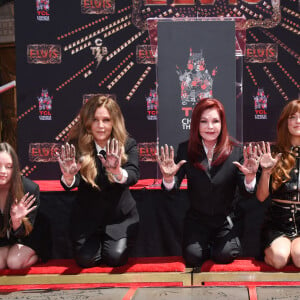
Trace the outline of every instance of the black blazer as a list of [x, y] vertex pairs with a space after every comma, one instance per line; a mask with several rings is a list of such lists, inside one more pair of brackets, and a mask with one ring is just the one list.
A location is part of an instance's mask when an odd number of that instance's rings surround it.
[[135, 200], [133, 198], [128, 186], [134, 185], [139, 179], [138, 156], [136, 141], [129, 137], [125, 146], [125, 152], [128, 156], [128, 161], [122, 167], [128, 172], [128, 178], [124, 184], [114, 183], [109, 182], [108, 178], [100, 160], [97, 155], [96, 148], [94, 154], [98, 173], [95, 181], [101, 190], [94, 188], [81, 177], [80, 172], [76, 175], [76, 179], [74, 185], [70, 188], [61, 182], [63, 187], [68, 190], [78, 187], [78, 194], [72, 210], [71, 221], [71, 235], [73, 242], [83, 237], [87, 238], [98, 230], [102, 230], [112, 238], [116, 240], [130, 235], [134, 232], [134, 228], [138, 221], [138, 217]]
[[[226, 160], [221, 164], [217, 166], [213, 166], [209, 169], [207, 168], [203, 170], [194, 167], [188, 160], [188, 142], [184, 142], [179, 145], [175, 162], [178, 162], [183, 159], [188, 161], [179, 170], [175, 177], [175, 183], [174, 190], [179, 189], [181, 182], [186, 174], [188, 187], [187, 189], [192, 210], [200, 215], [211, 216], [216, 216], [223, 217], [228, 215], [232, 210], [233, 202], [235, 198], [236, 188], [239, 187], [243, 194], [252, 195], [246, 191], [244, 183], [244, 175], [233, 163], [233, 161], [237, 161], [243, 164], [243, 154], [242, 147], [234, 146], [232, 152]], [[209, 165], [204, 151], [199, 160], [205, 168]]]

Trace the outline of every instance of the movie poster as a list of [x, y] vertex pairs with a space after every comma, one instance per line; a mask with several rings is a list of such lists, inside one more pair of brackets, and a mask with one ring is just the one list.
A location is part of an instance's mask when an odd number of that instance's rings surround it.
[[171, 145], [176, 149], [179, 143], [188, 139], [191, 120], [192, 111], [197, 102], [204, 98], [209, 98], [213, 97], [220, 100], [224, 105], [227, 118], [227, 123], [230, 134], [235, 137], [236, 133], [236, 83], [235, 42], [235, 21], [200, 21], [166, 21], [158, 22], [157, 30], [158, 50], [158, 57], [157, 70], [159, 87], [158, 86], [159, 107], [158, 130], [159, 144], [162, 145], [166, 144]]

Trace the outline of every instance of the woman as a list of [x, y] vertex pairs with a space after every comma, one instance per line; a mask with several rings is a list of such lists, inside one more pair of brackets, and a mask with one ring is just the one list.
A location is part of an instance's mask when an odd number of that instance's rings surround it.
[[19, 269], [29, 267], [38, 261], [38, 257], [39, 242], [35, 240], [31, 233], [34, 225], [39, 204], [39, 186], [27, 178], [20, 175], [19, 165], [17, 156], [13, 148], [8, 143], [0, 143], [0, 269], [10, 268], [11, 269]]
[[217, 100], [208, 98], [199, 101], [193, 111], [191, 123], [190, 140], [179, 145], [177, 156], [175, 165], [173, 147], [169, 150], [168, 146], [161, 147], [161, 156], [157, 158], [163, 177], [163, 187], [169, 190], [178, 189], [184, 176], [186, 175], [188, 184], [188, 194], [190, 202], [190, 207], [185, 219], [183, 243], [183, 255], [188, 265], [192, 267], [200, 266], [203, 261], [211, 257], [216, 263], [230, 263], [242, 252], [238, 236], [238, 228], [234, 225], [233, 203], [237, 186], [246, 193], [245, 184], [249, 192], [253, 190], [256, 183], [255, 178], [258, 165], [256, 148], [252, 146], [248, 149], [244, 148], [244, 162], [242, 149], [229, 137], [225, 117], [224, 106]]
[[129, 186], [134, 185], [139, 178], [138, 157], [137, 145], [134, 139], [128, 137], [123, 117], [119, 106], [112, 98], [105, 96], [93, 96], [81, 109], [79, 122], [70, 135], [70, 144], [64, 145], [58, 159], [62, 173], [62, 185], [67, 191], [78, 186], [78, 195], [71, 215], [71, 236], [75, 258], [80, 267], [92, 267], [104, 263], [110, 266], [119, 266], [127, 263], [129, 247], [132, 243], [136, 235], [139, 218], [135, 202], [129, 190]]
[[257, 198], [261, 201], [265, 201], [270, 195], [271, 203], [267, 213], [262, 233], [264, 246], [265, 262], [277, 269], [283, 268], [292, 259], [294, 265], [300, 268], [300, 208], [299, 185], [300, 151], [300, 100], [293, 100], [285, 106], [280, 116], [277, 126], [277, 141], [272, 155], [269, 143], [264, 143], [258, 149], [261, 156], [260, 163], [262, 170], [257, 189]]

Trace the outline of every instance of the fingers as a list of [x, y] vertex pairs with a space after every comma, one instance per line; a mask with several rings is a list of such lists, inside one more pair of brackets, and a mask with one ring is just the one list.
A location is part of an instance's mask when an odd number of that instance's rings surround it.
[[169, 158], [172, 160], [174, 160], [174, 150], [173, 146], [170, 146], [170, 154]]
[[165, 147], [161, 146], [161, 151], [160, 160], [163, 161], [165, 160], [165, 153], [164, 148]]
[[168, 160], [169, 160], [170, 155], [169, 154], [169, 147], [166, 143], [165, 145], [165, 159]]
[[266, 144], [267, 148], [267, 152], [270, 153], [271, 153], [270, 144], [268, 141]]
[[260, 156], [263, 154], [262, 151], [260, 144], [257, 144], [258, 154]]
[[178, 164], [177, 163], [178, 169], [184, 164], [188, 161], [185, 160], [181, 160]]
[[32, 211], [38, 207], [36, 205], [32, 207], [27, 210], [27, 214], [28, 214]]
[[243, 152], [244, 160], [246, 160], [248, 155], [247, 154], [247, 148], [245, 145], [243, 148]]

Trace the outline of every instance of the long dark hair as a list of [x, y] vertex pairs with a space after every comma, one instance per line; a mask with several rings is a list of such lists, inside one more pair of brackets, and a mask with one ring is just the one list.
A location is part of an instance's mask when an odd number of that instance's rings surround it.
[[[13, 166], [12, 176], [10, 180], [7, 197], [5, 203], [5, 207], [3, 213], [3, 225], [0, 229], [0, 238], [6, 235], [8, 229], [10, 229], [10, 211], [12, 203], [17, 199], [19, 202], [24, 195], [23, 183], [22, 183], [20, 171], [18, 158], [16, 153], [12, 146], [5, 142], [2, 143], [0, 143], [0, 152], [5, 152], [9, 154], [12, 158]], [[26, 217], [21, 221], [23, 221], [25, 228], [26, 234], [30, 233], [32, 229], [32, 226]]]
[[190, 135], [188, 146], [188, 155], [190, 160], [195, 167], [202, 169], [204, 168], [199, 161], [200, 154], [204, 151], [201, 137], [199, 133], [199, 126], [202, 114], [205, 110], [209, 109], [214, 108], [218, 111], [221, 121], [221, 131], [219, 137], [218, 137], [216, 146], [214, 150], [214, 156], [216, 157], [212, 163], [212, 165], [218, 165], [225, 161], [230, 154], [231, 153], [233, 144], [236, 144], [230, 138], [228, 132], [225, 115], [225, 111], [224, 107], [220, 101], [216, 99], [212, 98], [204, 98], [198, 102], [193, 111], [192, 116], [191, 124]]

